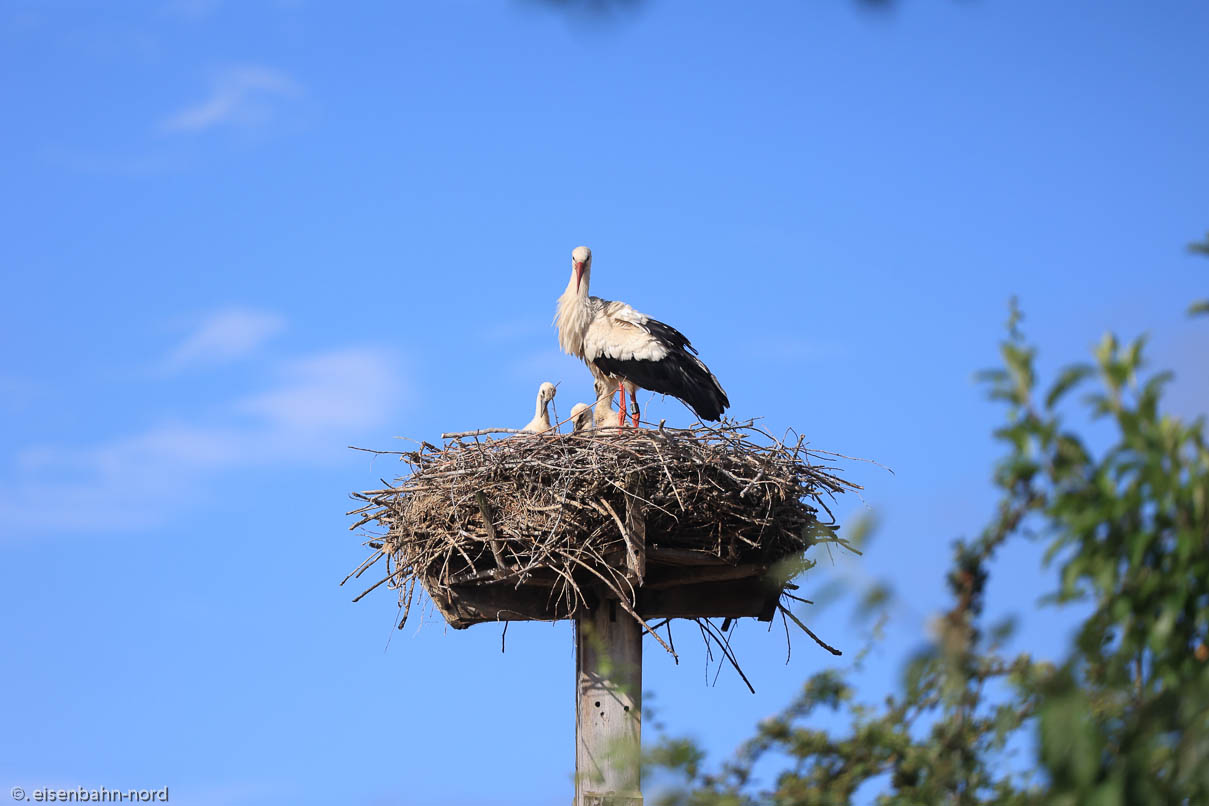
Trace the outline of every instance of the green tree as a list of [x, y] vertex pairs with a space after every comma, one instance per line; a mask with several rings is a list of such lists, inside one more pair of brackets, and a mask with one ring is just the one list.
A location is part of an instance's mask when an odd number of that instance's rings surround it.
[[[1005, 407], [1005, 422], [994, 434], [1006, 449], [993, 474], [1000, 496], [991, 522], [975, 540], [957, 542], [947, 582], [954, 602], [936, 628], [934, 642], [909, 662], [901, 689], [876, 707], [862, 702], [842, 671], [826, 671], [808, 678], [799, 697], [775, 718], [765, 721], [730, 760], [713, 769], [690, 741], [664, 739], [650, 752], [653, 765], [678, 776], [680, 784], [654, 800], [667, 806], [719, 806], [843, 804], [867, 781], [884, 804], [1029, 804], [1112, 805], [1209, 803], [1209, 457], [1203, 417], [1188, 423], [1162, 411], [1161, 397], [1170, 372], [1145, 373], [1144, 337], [1125, 345], [1109, 333], [1095, 350], [1094, 363], [1068, 365], [1043, 389], [1036, 374], [1036, 349], [1024, 338], [1014, 302], [999, 367], [979, 374], [992, 399]], [[994, 554], [1007, 540], [1040, 540], [1044, 565], [1056, 569], [1056, 587], [1046, 605], [1060, 608], [1078, 600], [1091, 609], [1060, 665], [1037, 663], [1027, 653], [1008, 658], [1002, 650], [1011, 626], [984, 624], [983, 595]], [[1027, 766], [1004, 764], [1003, 751], [1013, 737], [1031, 733], [1036, 755]], [[837, 732], [811, 728], [812, 716], [822, 708], [845, 713], [848, 728]], [[769, 789], [753, 786], [753, 768], [764, 759], [782, 768]], [[1104, 449], [1095, 449], [1086, 435], [1089, 420], [1107, 420], [1112, 432]], [[1191, 248], [1209, 256], [1209, 241]], [[1203, 302], [1191, 312], [1209, 311]]]

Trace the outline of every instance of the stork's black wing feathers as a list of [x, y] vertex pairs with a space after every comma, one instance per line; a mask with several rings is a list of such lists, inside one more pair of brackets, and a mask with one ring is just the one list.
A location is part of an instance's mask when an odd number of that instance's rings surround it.
[[681, 348], [671, 349], [664, 358], [657, 360], [623, 359], [605, 355], [593, 359], [592, 363], [603, 372], [657, 393], [671, 395], [683, 401], [703, 420], [718, 420], [730, 404], [725, 392], [715, 377], [702, 362], [683, 348], [692, 348], [678, 331], [665, 325], [660, 325], [683, 340]]
[[657, 320], [647, 318], [647, 320], [639, 325], [668, 348], [669, 352], [685, 349], [696, 355], [697, 351], [683, 334], [675, 328]]

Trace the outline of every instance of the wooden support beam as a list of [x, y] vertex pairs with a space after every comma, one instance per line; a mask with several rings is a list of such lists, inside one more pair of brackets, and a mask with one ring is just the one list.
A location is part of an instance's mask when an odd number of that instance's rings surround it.
[[714, 582], [749, 579], [765, 579], [769, 566], [761, 564], [747, 564], [745, 565], [721, 565], [717, 566], [673, 567], [660, 573], [652, 570], [644, 585], [643, 590], [691, 586]]
[[730, 618], [753, 617], [763, 621], [771, 620], [780, 593], [758, 577], [661, 588], [643, 588], [638, 591], [638, 612], [645, 618]]
[[430, 596], [446, 621], [455, 629], [463, 629], [477, 623], [487, 622], [521, 620], [555, 620], [569, 618], [572, 614], [566, 612], [565, 602], [562, 609], [555, 608], [550, 586], [522, 586], [518, 588], [507, 582], [491, 584], [470, 584], [462, 586], [453, 586]]
[[646, 574], [647, 556], [646, 543], [645, 503], [643, 499], [645, 492], [641, 482], [641, 475], [635, 472], [628, 481], [624, 536], [627, 540], [627, 563], [630, 580], [642, 586]]
[[[654, 573], [653, 568], [646, 585], [637, 590], [637, 611], [644, 619], [710, 617], [726, 618], [754, 617], [766, 621], [772, 617], [780, 592], [775, 583], [759, 576], [702, 580], [704, 568], [679, 580]], [[463, 629], [477, 623], [518, 620], [559, 620], [578, 615], [566, 611], [566, 601], [555, 601], [549, 583], [516, 586], [512, 581], [490, 583], [478, 582], [436, 590], [430, 595], [441, 614], [453, 629]], [[742, 568], [717, 569], [721, 576], [746, 573]], [[588, 607], [596, 607], [596, 593], [588, 591]]]
[[677, 566], [699, 566], [714, 567], [728, 564], [712, 552], [701, 550], [655, 547], [648, 548], [647, 554], [649, 562]]
[[642, 627], [613, 601], [602, 601], [599, 605], [576, 619], [577, 699], [576, 722], [576, 785], [575, 806], [642, 806], [643, 800], [640, 787], [642, 654]]

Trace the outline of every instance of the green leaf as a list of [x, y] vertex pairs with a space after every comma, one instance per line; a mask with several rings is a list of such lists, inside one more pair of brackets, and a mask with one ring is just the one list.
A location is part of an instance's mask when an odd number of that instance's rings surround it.
[[1106, 331], [1095, 351], [1096, 358], [1101, 367], [1105, 367], [1115, 357], [1118, 347], [1118, 342], [1115, 335]]
[[1209, 314], [1209, 300], [1200, 300], [1200, 301], [1193, 303], [1189, 308], [1187, 312], [1190, 316]]
[[1057, 402], [1068, 392], [1085, 379], [1094, 374], [1094, 368], [1089, 365], [1081, 363], [1069, 366], [1064, 369], [1051, 387], [1046, 397], [1045, 404], [1047, 409], [1052, 409]]
[[1133, 341], [1130, 345], [1124, 359], [1124, 363], [1127, 368], [1130, 375], [1144, 365], [1143, 355], [1143, 351], [1148, 340], [1147, 336], [1143, 334]]

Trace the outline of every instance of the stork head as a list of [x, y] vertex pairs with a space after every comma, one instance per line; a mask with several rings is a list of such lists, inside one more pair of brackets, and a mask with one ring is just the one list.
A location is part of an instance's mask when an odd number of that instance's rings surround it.
[[590, 274], [590, 270], [592, 257], [591, 250], [585, 246], [577, 246], [572, 253], [572, 260], [573, 270], [576, 281], [576, 290], [578, 291], [585, 276]]
[[543, 382], [539, 388], [539, 392], [538, 397], [540, 402], [544, 405], [550, 402], [556, 396], [556, 387], [551, 383], [547, 382]]
[[581, 402], [576, 404], [572, 407], [570, 416], [573, 426], [573, 431], [581, 431], [589, 429], [593, 426], [593, 415], [591, 407]]

